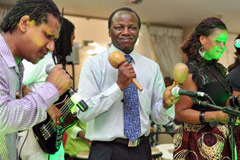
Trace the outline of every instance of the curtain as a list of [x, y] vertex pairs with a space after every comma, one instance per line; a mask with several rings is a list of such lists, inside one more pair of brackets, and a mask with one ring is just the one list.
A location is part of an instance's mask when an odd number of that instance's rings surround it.
[[137, 41], [135, 46], [135, 50], [142, 55], [157, 62], [156, 56], [155, 55], [152, 49], [150, 41], [150, 35], [148, 29], [148, 27], [146, 25], [142, 24], [141, 27], [139, 34], [139, 37]]
[[156, 60], [155, 60], [159, 65], [162, 73], [165, 78], [167, 76], [172, 77], [173, 67], [174, 69], [175, 64], [179, 62], [183, 62], [183, 58], [180, 54], [180, 45], [182, 44], [183, 40], [183, 30], [178, 28], [173, 28], [154, 26], [149, 26], [149, 35], [150, 45], [155, 56], [156, 56]]

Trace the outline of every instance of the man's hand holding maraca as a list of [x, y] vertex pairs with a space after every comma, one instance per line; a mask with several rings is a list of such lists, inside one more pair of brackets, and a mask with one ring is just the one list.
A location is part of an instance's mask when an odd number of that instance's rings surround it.
[[173, 77], [174, 81], [172, 85], [166, 88], [163, 95], [163, 100], [164, 108], [168, 109], [169, 108], [174, 104], [178, 102], [177, 101], [181, 98], [180, 97], [176, 97], [172, 95], [171, 91], [175, 86], [179, 86], [180, 87], [187, 78], [188, 74], [188, 67], [183, 63], [177, 63], [174, 68], [173, 73]]
[[171, 92], [172, 88], [176, 86], [176, 84], [174, 81], [173, 84], [167, 87], [164, 92], [163, 95], [163, 105], [165, 109], [167, 109], [171, 107], [172, 107], [173, 104], [177, 103], [177, 102], [180, 98], [181, 97], [177, 97], [173, 96]]
[[[119, 69], [118, 74], [118, 79], [117, 83], [119, 86], [121, 90], [127, 88], [131, 81], [135, 86], [136, 86], [139, 91], [142, 91], [143, 89], [140, 85], [135, 79], [136, 75], [133, 67], [132, 64], [131, 64], [127, 62], [125, 57], [124, 54], [118, 51], [113, 51], [109, 56], [109, 61], [111, 65], [115, 68]], [[130, 77], [131, 79], [131, 80], [129, 83]]]
[[129, 62], [125, 62], [121, 64], [118, 69], [118, 78], [117, 83], [120, 89], [123, 90], [129, 86], [129, 85], [132, 81], [132, 79], [136, 77], [136, 75], [133, 67], [132, 64], [128, 63]]

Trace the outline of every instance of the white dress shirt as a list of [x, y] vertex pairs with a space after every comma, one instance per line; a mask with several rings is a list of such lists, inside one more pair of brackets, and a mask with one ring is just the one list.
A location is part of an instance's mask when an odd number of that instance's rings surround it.
[[[78, 94], [85, 100], [89, 107], [87, 111], [85, 112], [78, 111], [78, 116], [80, 120], [87, 122], [87, 126], [86, 137], [91, 140], [104, 141], [111, 141], [117, 138], [126, 138], [124, 134], [123, 107], [122, 98], [123, 100], [123, 93], [117, 84], [118, 74], [118, 69], [112, 67], [108, 60], [109, 54], [117, 50], [120, 51], [111, 44], [111, 47], [102, 53], [87, 59], [84, 64], [80, 76], [78, 90]], [[174, 111], [172, 108], [168, 110], [163, 108], [163, 93], [165, 89], [163, 78], [157, 63], [137, 53], [133, 50], [130, 55], [133, 59], [133, 65], [136, 75], [136, 79], [143, 88], [142, 92], [138, 91], [138, 93], [140, 104], [139, 108], [141, 124], [141, 135], [148, 135], [151, 121], [150, 122], [149, 116], [157, 123], [166, 124], [169, 120], [169, 116], [174, 117]]]

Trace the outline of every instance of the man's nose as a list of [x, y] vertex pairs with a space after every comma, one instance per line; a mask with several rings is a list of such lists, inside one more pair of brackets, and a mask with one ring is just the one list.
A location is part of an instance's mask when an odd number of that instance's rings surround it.
[[54, 40], [52, 40], [48, 42], [47, 47], [48, 51], [53, 52], [55, 47], [55, 43]]
[[124, 28], [122, 33], [125, 34], [129, 34], [129, 30], [128, 27], [126, 27]]

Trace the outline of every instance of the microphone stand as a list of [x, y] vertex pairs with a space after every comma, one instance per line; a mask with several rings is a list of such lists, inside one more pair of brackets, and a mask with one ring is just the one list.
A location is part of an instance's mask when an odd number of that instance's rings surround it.
[[207, 101], [202, 101], [196, 98], [193, 98], [193, 102], [196, 104], [203, 106], [212, 108], [218, 110], [223, 111], [225, 113], [229, 114], [229, 115], [237, 117], [240, 116], [240, 110], [239, 112], [236, 108], [229, 106], [223, 107], [211, 104]]
[[235, 146], [234, 131], [234, 126], [236, 122], [236, 118], [240, 116], [240, 111], [239, 111], [235, 108], [231, 106], [223, 107], [212, 104], [211, 104], [207, 101], [202, 101], [196, 98], [197, 97], [192, 97], [192, 99], [195, 105], [196, 104], [203, 106], [208, 107], [218, 110], [219, 110], [223, 112], [228, 114], [229, 116], [229, 118], [227, 124], [231, 125], [230, 126], [230, 135], [231, 133], [230, 140], [231, 138], [230, 143], [232, 151], [232, 159], [238, 160], [237, 159], [237, 157], [235, 157], [235, 148], [236, 144]]

